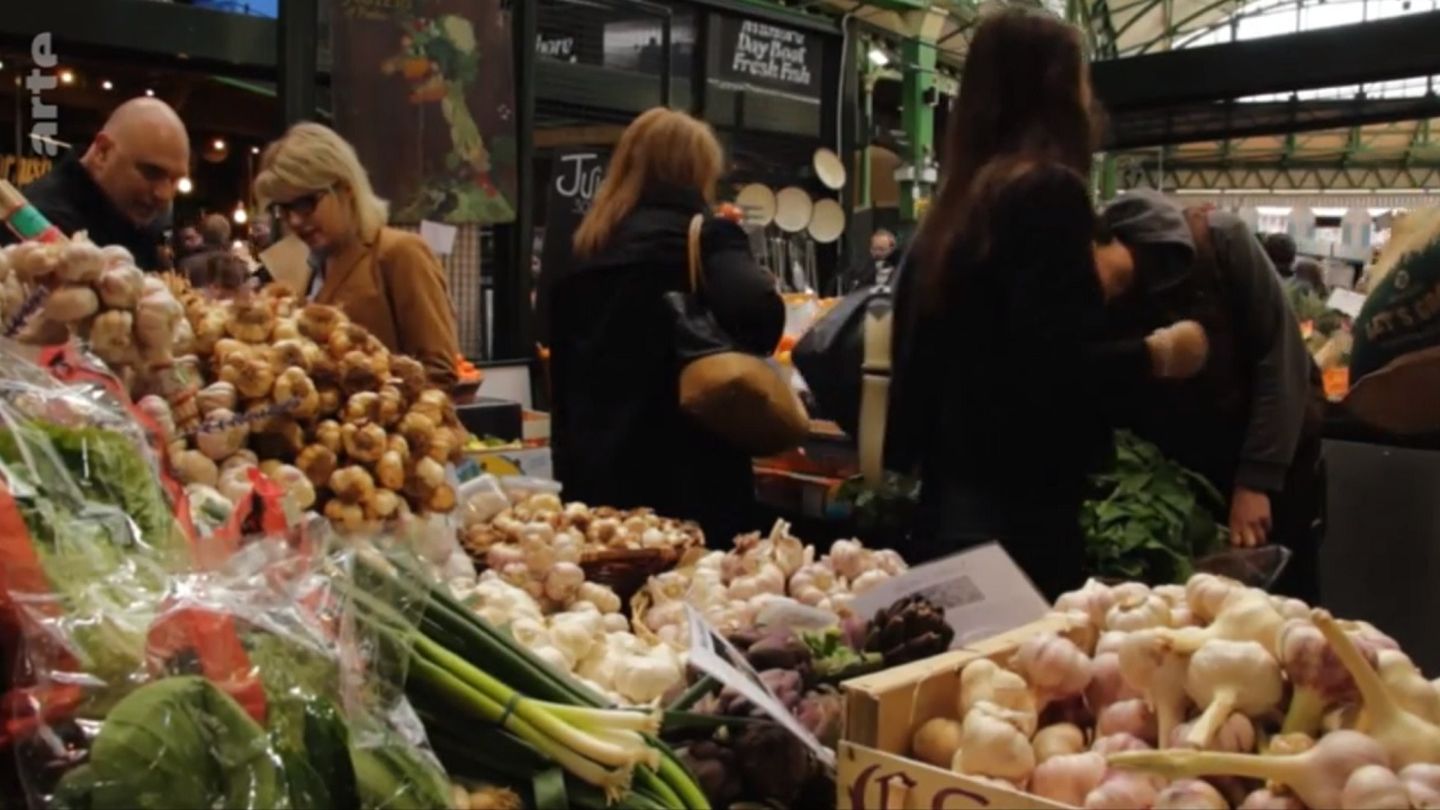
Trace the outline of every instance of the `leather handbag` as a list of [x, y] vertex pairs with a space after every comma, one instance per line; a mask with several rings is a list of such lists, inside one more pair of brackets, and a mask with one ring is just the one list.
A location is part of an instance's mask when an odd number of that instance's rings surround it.
[[705, 217], [697, 214], [690, 223], [687, 240], [688, 291], [667, 293], [664, 300], [674, 313], [676, 357], [681, 365], [678, 394], [681, 410], [704, 428], [753, 456], [766, 456], [794, 448], [807, 437], [810, 425], [808, 414], [791, 385], [767, 359], [739, 350], [704, 303], [704, 280], [700, 240]]

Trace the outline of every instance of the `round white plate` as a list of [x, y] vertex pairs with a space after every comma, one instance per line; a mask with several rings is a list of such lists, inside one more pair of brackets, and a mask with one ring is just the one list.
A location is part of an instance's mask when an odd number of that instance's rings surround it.
[[811, 219], [808, 229], [811, 236], [818, 244], [829, 244], [838, 240], [845, 230], [845, 216], [843, 208], [836, 200], [825, 198], [815, 202]]
[[798, 233], [806, 229], [811, 220], [813, 205], [811, 198], [803, 189], [791, 186], [781, 190], [776, 196], [775, 224], [783, 231], [790, 233]]
[[845, 185], [847, 178], [847, 173], [845, 165], [836, 153], [822, 146], [814, 153], [813, 164], [817, 177], [827, 187], [833, 190], [840, 190]]
[[746, 225], [765, 227], [774, 221], [777, 207], [775, 193], [767, 186], [757, 182], [743, 186], [736, 198], [735, 204], [744, 212]]

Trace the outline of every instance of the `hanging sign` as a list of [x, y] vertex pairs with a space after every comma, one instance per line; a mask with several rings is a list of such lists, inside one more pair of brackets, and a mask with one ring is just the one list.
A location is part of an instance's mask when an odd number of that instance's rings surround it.
[[578, 53], [577, 43], [575, 35], [557, 33], [547, 34], [542, 32], [537, 34], [536, 53], [538, 57], [565, 62], [572, 62], [576, 61]]
[[808, 96], [819, 96], [822, 67], [822, 50], [819, 38], [805, 32], [753, 20], [721, 16], [716, 19], [718, 63], [714, 75], [720, 80]]
[[548, 338], [548, 293], [551, 286], [574, 266], [572, 242], [575, 232], [598, 191], [609, 156], [608, 152], [594, 148], [559, 152], [554, 159], [546, 199], [544, 219], [544, 238], [540, 252], [540, 273], [537, 282], [537, 299], [536, 323], [538, 335], [543, 342]]

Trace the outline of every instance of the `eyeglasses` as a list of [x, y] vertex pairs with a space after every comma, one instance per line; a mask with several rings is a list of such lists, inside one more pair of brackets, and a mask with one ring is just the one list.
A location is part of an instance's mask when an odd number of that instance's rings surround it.
[[283, 220], [293, 213], [304, 217], [308, 217], [313, 214], [321, 200], [332, 189], [326, 188], [299, 196], [287, 202], [277, 202], [270, 205], [271, 213], [275, 218]]

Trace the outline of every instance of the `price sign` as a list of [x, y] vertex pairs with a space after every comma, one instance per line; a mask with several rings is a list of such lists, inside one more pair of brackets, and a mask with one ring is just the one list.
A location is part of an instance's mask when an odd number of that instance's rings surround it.
[[835, 753], [822, 745], [816, 737], [800, 723], [760, 679], [754, 669], [750, 667], [743, 654], [720, 635], [698, 610], [687, 604], [685, 608], [690, 634], [689, 665], [709, 675], [724, 686], [733, 689], [798, 738], [829, 771], [833, 772], [836, 765]]

